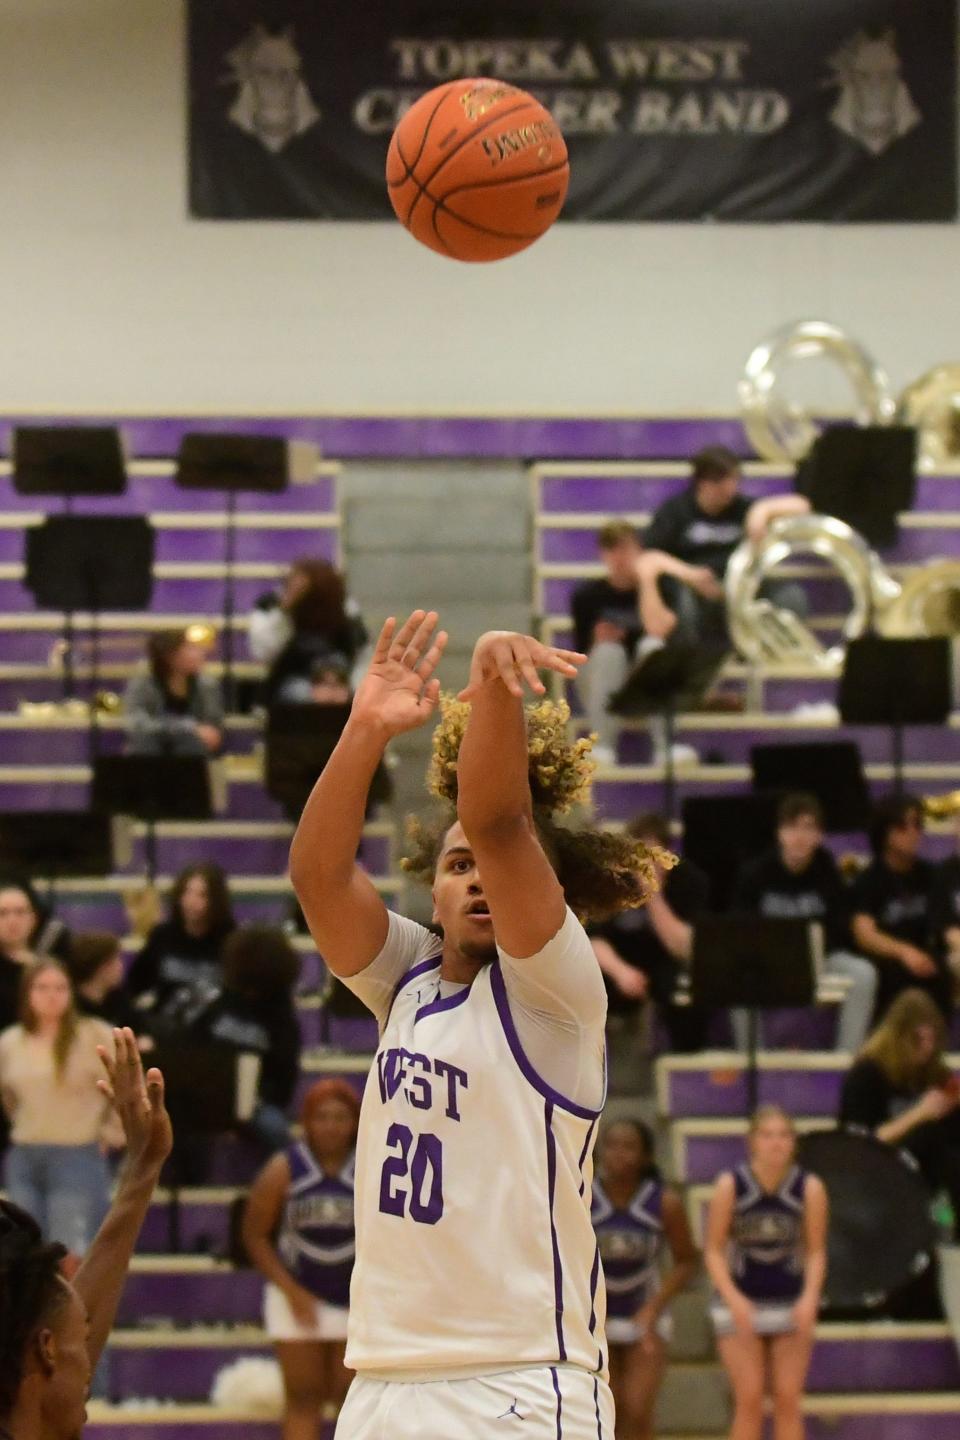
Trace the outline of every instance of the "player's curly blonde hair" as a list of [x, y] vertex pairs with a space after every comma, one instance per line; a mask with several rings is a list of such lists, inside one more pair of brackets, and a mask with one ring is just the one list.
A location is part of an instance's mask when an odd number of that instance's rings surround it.
[[[531, 796], [537, 833], [559, 879], [571, 909], [584, 921], [601, 921], [625, 909], [641, 907], [659, 885], [657, 867], [669, 868], [676, 863], [676, 856], [624, 834], [561, 824], [555, 818], [587, 799], [595, 767], [590, 739], [571, 740], [568, 733], [569, 707], [563, 702], [544, 700], [526, 708]], [[440, 700], [440, 721], [434, 732], [432, 760], [427, 775], [427, 787], [439, 804], [428, 818], [413, 817], [407, 822], [411, 849], [402, 867], [422, 883], [431, 884], [446, 834], [457, 818], [458, 756], [471, 707], [446, 694]]]

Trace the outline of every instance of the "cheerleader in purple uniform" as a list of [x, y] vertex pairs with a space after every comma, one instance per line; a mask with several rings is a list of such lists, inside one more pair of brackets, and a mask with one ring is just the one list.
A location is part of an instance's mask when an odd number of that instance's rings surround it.
[[[645, 1124], [625, 1119], [607, 1126], [598, 1148], [598, 1176], [593, 1186], [592, 1219], [604, 1272], [607, 1296], [606, 1331], [610, 1354], [610, 1377], [616, 1405], [616, 1440], [652, 1440], [654, 1406], [664, 1374], [672, 1328], [668, 1307], [674, 1296], [692, 1281], [698, 1258], [681, 1197], [663, 1183], [653, 1160], [652, 1134]], [[673, 1263], [663, 1274], [664, 1259], [669, 1255]]]
[[286, 1400], [282, 1440], [319, 1440], [321, 1411], [327, 1403], [340, 1408], [351, 1378], [343, 1366], [350, 1285], [355, 1253], [353, 1156], [359, 1117], [359, 1100], [345, 1079], [327, 1079], [316, 1082], [305, 1095], [302, 1111], [304, 1138], [269, 1160], [252, 1187], [244, 1216], [243, 1238], [250, 1259], [267, 1281], [264, 1299], [264, 1326], [275, 1345], [283, 1377]]
[[763, 1403], [768, 1368], [774, 1408], [774, 1440], [803, 1440], [802, 1398], [826, 1268], [827, 1196], [821, 1181], [795, 1164], [796, 1135], [792, 1120], [779, 1106], [762, 1106], [749, 1126], [749, 1162], [716, 1178], [710, 1209], [704, 1260], [716, 1294], [711, 1308], [720, 1356], [733, 1388], [735, 1412], [729, 1440], [760, 1440], [763, 1423]]

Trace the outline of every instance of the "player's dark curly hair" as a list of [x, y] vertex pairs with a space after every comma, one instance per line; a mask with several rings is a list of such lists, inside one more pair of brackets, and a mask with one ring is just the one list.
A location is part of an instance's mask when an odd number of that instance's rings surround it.
[[67, 1253], [62, 1245], [44, 1243], [40, 1228], [27, 1213], [9, 1202], [0, 1201], [0, 1391], [0, 1421], [7, 1419], [15, 1405], [22, 1381], [28, 1343], [63, 1299], [64, 1288], [60, 1280], [60, 1266]]
[[[544, 700], [526, 709], [530, 764], [529, 775], [534, 818], [539, 838], [563, 888], [568, 904], [582, 920], [600, 921], [627, 909], [640, 907], [658, 887], [657, 865], [668, 868], [676, 862], [673, 855], [622, 833], [559, 824], [556, 818], [587, 798], [595, 765], [591, 757], [592, 739], [569, 740], [569, 707], [563, 702]], [[426, 884], [431, 884], [446, 834], [457, 818], [457, 762], [470, 707], [450, 696], [440, 698], [441, 719], [433, 734], [433, 755], [427, 778], [428, 789], [440, 803], [435, 813], [425, 819], [414, 817], [407, 823], [412, 849], [402, 863], [405, 871]]]

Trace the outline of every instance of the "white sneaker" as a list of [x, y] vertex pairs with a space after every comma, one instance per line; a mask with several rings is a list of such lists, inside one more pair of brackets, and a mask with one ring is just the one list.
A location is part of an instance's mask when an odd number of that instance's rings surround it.
[[612, 746], [595, 742], [592, 748], [591, 756], [598, 766], [602, 768], [614, 767], [618, 763], [616, 751]]

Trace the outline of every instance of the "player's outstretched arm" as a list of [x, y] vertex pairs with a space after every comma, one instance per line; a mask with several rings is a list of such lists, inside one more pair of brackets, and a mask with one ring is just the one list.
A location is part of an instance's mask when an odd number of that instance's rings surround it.
[[330, 971], [345, 978], [364, 970], [382, 950], [388, 931], [387, 911], [372, 882], [356, 864], [370, 786], [390, 738], [429, 722], [437, 705], [440, 683], [433, 675], [446, 644], [446, 632], [437, 630], [437, 613], [416, 610], [400, 628], [392, 617], [383, 625], [369, 669], [355, 694], [350, 718], [303, 811], [290, 851], [290, 876], [314, 940]]
[[587, 658], [582, 654], [546, 646], [534, 638], [510, 632], [488, 632], [477, 641], [468, 685], [459, 698], [471, 701], [471, 710], [458, 757], [458, 814], [477, 861], [498, 944], [510, 957], [523, 958], [538, 954], [562, 927], [566, 913], [563, 891], [540, 844], [533, 823], [526, 724], [523, 708], [524, 684], [538, 697], [545, 693], [537, 671], [547, 669], [571, 678]]
[[106, 1077], [98, 1086], [119, 1115], [127, 1142], [127, 1154], [112, 1205], [75, 1277], [73, 1285], [86, 1306], [89, 1322], [88, 1349], [91, 1365], [96, 1366], [112, 1328], [133, 1250], [165, 1161], [172, 1146], [172, 1132], [164, 1101], [163, 1077], [154, 1067], [144, 1075], [138, 1045], [131, 1029], [114, 1030], [114, 1056], [98, 1046]]

